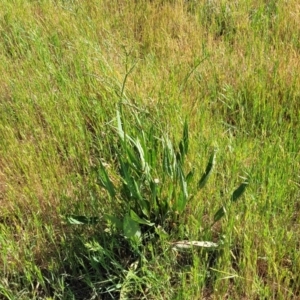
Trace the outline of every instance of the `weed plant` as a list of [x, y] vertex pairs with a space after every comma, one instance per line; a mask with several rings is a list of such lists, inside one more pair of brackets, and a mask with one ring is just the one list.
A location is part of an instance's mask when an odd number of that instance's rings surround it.
[[[109, 175], [104, 165], [108, 165], [99, 158], [99, 166], [95, 168], [98, 184], [106, 191], [111, 203], [118, 203], [119, 209], [116, 207], [114, 215], [107, 215], [95, 217], [72, 215], [67, 216], [68, 223], [78, 225], [84, 224], [93, 225], [104, 219], [106, 223], [102, 238], [110, 241], [114, 238], [122, 241], [115, 246], [122, 248], [121, 252], [114, 247], [108, 249], [96, 240], [85, 244], [88, 250], [94, 254], [90, 257], [93, 267], [101, 270], [106, 275], [104, 287], [98, 288], [99, 292], [118, 291], [124, 296], [124, 286], [128, 285], [126, 276], [120, 274], [129, 272], [137, 277], [143, 273], [142, 266], [147, 266], [147, 251], [149, 242], [153, 244], [162, 242], [172, 244], [173, 251], [190, 249], [194, 247], [215, 248], [222, 248], [222, 239], [216, 243], [209, 241], [170, 240], [175, 236], [181, 237], [177, 229], [182, 223], [180, 215], [184, 213], [188, 203], [196, 192], [190, 190], [196, 170], [190, 170], [185, 175], [185, 162], [187, 158], [189, 145], [189, 132], [187, 120], [184, 122], [182, 137], [177, 148], [175, 147], [168, 136], [159, 137], [156, 133], [157, 129], [153, 125], [147, 132], [137, 113], [133, 113], [136, 126], [125, 124], [126, 117], [117, 110], [117, 126], [113, 128], [117, 135], [117, 140], [114, 136], [114, 132], [111, 133], [111, 141], [112, 153], [115, 153], [114, 161], [118, 176], [114, 182], [113, 177]], [[201, 190], [205, 185], [212, 172], [215, 163], [216, 151], [213, 151], [204, 173], [198, 180], [196, 187]], [[227, 205], [223, 204], [213, 216], [213, 222], [203, 229], [202, 236], [208, 235], [205, 231], [210, 230], [213, 225], [226, 215]], [[231, 198], [231, 202], [236, 202], [246, 189], [247, 181], [235, 190]], [[137, 259], [131, 263], [128, 271], [122, 262], [130, 262], [133, 258]], [[158, 249], [156, 255], [161, 255]], [[134, 270], [130, 269], [134, 263]], [[216, 250], [213, 255], [218, 255]]]

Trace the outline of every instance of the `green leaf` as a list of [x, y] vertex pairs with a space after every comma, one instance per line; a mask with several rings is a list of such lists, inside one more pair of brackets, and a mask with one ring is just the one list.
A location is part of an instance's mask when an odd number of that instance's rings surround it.
[[180, 156], [180, 157], [183, 162], [184, 156], [186, 156], [188, 152], [189, 141], [188, 124], [186, 120], [185, 121], [184, 126], [182, 139], [179, 144]]
[[142, 172], [144, 171], [146, 166], [145, 157], [144, 151], [140, 142], [138, 138], [137, 138], [135, 142], [134, 142], [137, 149], [138, 150], [141, 163]]
[[194, 175], [195, 171], [194, 167], [186, 176], [186, 178], [185, 178], [187, 183], [190, 183]]
[[[248, 182], [243, 182], [233, 193], [231, 199], [232, 202], [236, 202], [239, 197], [245, 192], [246, 187], [248, 184]], [[225, 206], [221, 206], [218, 211], [215, 213], [214, 218], [214, 223], [215, 223], [221, 219], [221, 218], [225, 216], [226, 212], [226, 210]]]
[[209, 161], [206, 168], [205, 172], [201, 178], [198, 183], [198, 188], [200, 189], [204, 187], [208, 179], [212, 172], [215, 162], [216, 154], [216, 150], [214, 150], [209, 159]]
[[139, 226], [138, 222], [137, 222], [131, 218], [131, 216], [127, 214], [128, 215], [125, 215], [123, 222], [123, 230], [125, 237], [130, 238], [128, 239], [140, 238], [141, 236], [140, 226]]
[[215, 223], [221, 219], [221, 218], [225, 216], [226, 212], [226, 210], [224, 206], [223, 206], [215, 213], [214, 218], [214, 223]]
[[149, 218], [150, 216], [150, 205], [148, 201], [144, 199], [140, 199], [139, 201], [139, 205], [145, 217]]
[[175, 203], [176, 205], [173, 209], [179, 212], [182, 212], [185, 208], [188, 198], [188, 196], [187, 183], [184, 175], [180, 165], [178, 165], [178, 172], [180, 183], [180, 187], [181, 189], [179, 194], [177, 198]]
[[[147, 161], [151, 168], [155, 169], [156, 167], [157, 158], [160, 157], [158, 150], [158, 143], [157, 139], [154, 134], [155, 134], [155, 131], [153, 126], [152, 126], [148, 135], [149, 147], [150, 147], [148, 151], [148, 157]], [[147, 149], [147, 138], [144, 137], [144, 141], [145, 145], [144, 144], [144, 149]]]
[[121, 139], [123, 140], [125, 139], [125, 135], [123, 130], [121, 118], [119, 110], [117, 110], [117, 125], [118, 133]]
[[[123, 148], [126, 152], [130, 151], [130, 148], [128, 146], [128, 139], [132, 144], [133, 140], [130, 136], [127, 135], [123, 129], [121, 116], [119, 110], [117, 110], [117, 132], [121, 140], [121, 144]], [[128, 154], [127, 152], [126, 154]]]
[[171, 142], [168, 138], [164, 138], [163, 143], [163, 169], [164, 173], [168, 174], [171, 178], [174, 178], [176, 170], [176, 156]]
[[173, 172], [172, 165], [170, 157], [170, 153], [168, 148], [164, 148], [163, 159], [163, 169], [164, 173], [168, 174], [171, 177], [173, 177]]
[[169, 237], [169, 234], [164, 230], [162, 226], [158, 225], [159, 226], [155, 227], [155, 233], [158, 234], [161, 239], [164, 239]]
[[185, 199], [187, 200], [188, 198], [188, 194], [187, 183], [185, 177], [181, 168], [180, 169], [180, 179], [181, 189], [183, 193]]
[[136, 198], [140, 201], [144, 200], [143, 199], [142, 195], [141, 194], [140, 188], [138, 184], [135, 179], [131, 179], [133, 180], [134, 188], [134, 189], [133, 193]]
[[132, 182], [130, 172], [130, 164], [126, 161], [120, 156], [119, 158], [120, 166], [120, 174], [123, 180], [126, 184], [128, 184]]
[[90, 217], [74, 215], [68, 215], [67, 214], [66, 219], [69, 224], [78, 225], [82, 225], [86, 224], [91, 225], [97, 224], [99, 221], [99, 217]]
[[131, 140], [133, 141], [127, 141], [126, 154], [126, 158], [130, 164], [131, 168], [139, 172], [140, 173], [142, 173], [144, 169], [143, 163], [139, 154], [137, 153], [138, 147], [135, 141]]
[[138, 223], [141, 224], [147, 225], [150, 226], [152, 226], [156, 224], [152, 223], [151, 222], [140, 217], [132, 210], [130, 210], [130, 216], [132, 219], [133, 220]]
[[106, 170], [101, 161], [100, 162], [100, 168], [98, 174], [98, 178], [100, 185], [108, 191], [111, 198], [114, 198], [116, 194], [114, 185], [110, 179]]
[[122, 177], [123, 183], [123, 187], [126, 193], [127, 197], [130, 197], [134, 195], [134, 197], [137, 197], [135, 188], [136, 189], [134, 185], [133, 178], [130, 173], [130, 164], [127, 162], [123, 161], [123, 159], [119, 158], [120, 166], [120, 174]]
[[151, 194], [150, 203], [151, 207], [151, 211], [153, 209], [156, 215], [156, 212], [158, 207], [157, 200], [157, 196], [159, 188], [160, 187], [157, 187], [159, 180], [157, 179], [152, 180], [151, 178], [150, 184]]
[[247, 180], [246, 182], [243, 182], [233, 193], [231, 199], [232, 202], [236, 202], [242, 195], [245, 191], [248, 184]]
[[175, 202], [173, 206], [173, 210], [179, 212], [179, 213], [184, 211], [184, 210], [186, 206], [187, 201], [186, 197], [185, 197], [183, 192], [181, 191], [177, 197]]

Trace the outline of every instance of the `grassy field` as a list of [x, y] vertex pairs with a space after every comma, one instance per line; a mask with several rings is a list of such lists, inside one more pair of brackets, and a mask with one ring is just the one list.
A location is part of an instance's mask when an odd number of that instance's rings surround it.
[[[300, 299], [300, 29], [300, 6], [298, 0], [193, 1], [91, 0], [87, 1], [71, 0], [2, 0], [0, 7], [0, 299]], [[150, 166], [151, 184], [145, 178], [145, 165], [140, 173], [136, 169], [140, 161], [133, 164], [128, 179], [124, 180], [129, 159], [134, 160], [125, 149], [133, 143], [133, 152], [139, 161], [144, 153]], [[173, 163], [183, 167], [178, 178], [170, 175], [164, 159], [174, 150]], [[173, 246], [180, 241], [212, 242], [217, 246], [182, 249]], [[244, 182], [248, 182], [245, 193], [233, 203], [232, 192]], [[129, 184], [130, 177], [136, 179], [143, 202]], [[204, 188], [198, 190], [200, 176], [209, 173], [210, 177]], [[144, 212], [141, 203], [157, 201], [149, 214]], [[211, 173], [207, 164], [212, 153], [216, 153], [214, 168]], [[227, 210], [220, 221], [215, 214], [221, 206]], [[194, 178], [190, 182], [185, 175], [194, 168]], [[188, 200], [183, 209], [175, 208], [182, 199]], [[189, 150], [186, 158], [178, 144], [182, 141], [183, 149]], [[184, 198], [186, 183], [189, 183], [189, 197]], [[136, 211], [140, 220], [132, 215], [131, 210]]]

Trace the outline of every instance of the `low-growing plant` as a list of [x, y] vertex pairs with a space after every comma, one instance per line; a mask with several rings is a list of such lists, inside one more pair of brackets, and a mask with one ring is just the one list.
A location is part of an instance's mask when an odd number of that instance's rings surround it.
[[[189, 130], [187, 120], [183, 123], [183, 131], [181, 139], [177, 147], [172, 142], [169, 137], [164, 134], [157, 136], [157, 129], [154, 125], [148, 130], [144, 129], [141, 121], [135, 112], [134, 117], [137, 123], [137, 130], [128, 131], [123, 117], [118, 109], [116, 118], [117, 124], [113, 129], [117, 136], [117, 144], [114, 140], [113, 146], [115, 155], [116, 167], [120, 181], [119, 186], [111, 179], [103, 162], [99, 158], [98, 177], [98, 184], [107, 191], [107, 195], [114, 202], [119, 201], [122, 205], [119, 213], [115, 215], [108, 214], [103, 217], [128, 239], [133, 245], [140, 245], [148, 233], [156, 233], [158, 236], [162, 234], [167, 235], [174, 228], [170, 225], [179, 222], [179, 217], [184, 211], [188, 202], [194, 196], [190, 191], [193, 186], [193, 181], [196, 173], [194, 169], [186, 171], [186, 159], [189, 148]], [[206, 184], [215, 164], [216, 150], [214, 150], [210, 157], [204, 173], [198, 180], [196, 189], [202, 189]], [[72, 215], [67, 217], [70, 223], [76, 224], [95, 223], [100, 219]], [[216, 243], [199, 241], [181, 243], [180, 241], [174, 244], [179, 247], [197, 246], [206, 247], [217, 247]], [[235, 202], [243, 193], [248, 183], [244, 182], [233, 193], [231, 201]], [[214, 215], [213, 224], [226, 215], [226, 206], [221, 206]]]

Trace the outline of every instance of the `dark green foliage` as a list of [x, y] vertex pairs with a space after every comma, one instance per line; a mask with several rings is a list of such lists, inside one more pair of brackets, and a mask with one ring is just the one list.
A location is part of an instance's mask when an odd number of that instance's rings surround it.
[[[157, 130], [152, 126], [149, 131], [144, 129], [138, 115], [134, 113], [132, 114], [138, 125], [138, 129], [126, 126], [129, 131], [125, 132], [125, 118], [117, 110], [117, 126], [112, 128], [117, 135], [118, 142], [114, 147], [116, 167], [121, 186], [116, 187], [105, 168], [103, 163], [99, 159], [98, 176], [98, 184], [107, 191], [107, 195], [113, 202], [117, 200], [122, 204], [121, 213], [114, 216], [107, 215], [103, 218], [117, 229], [121, 230], [124, 237], [135, 243], [142, 241], [143, 235], [155, 228], [163, 228], [168, 231], [169, 225], [179, 222], [178, 215], [183, 213], [189, 200], [194, 195], [190, 191], [195, 173], [194, 168], [185, 174], [185, 159], [188, 155], [189, 143], [189, 132], [187, 120], [184, 121], [182, 137], [176, 148], [168, 137], [156, 135]], [[214, 150], [210, 157], [204, 173], [198, 181], [197, 188], [202, 190], [212, 173], [216, 157], [216, 150]], [[93, 224], [99, 219], [72, 215], [66, 219], [72, 224]], [[248, 182], [244, 182], [232, 193], [231, 202], [235, 202], [244, 192]], [[222, 206], [214, 215], [214, 223], [226, 215], [226, 207]]]

